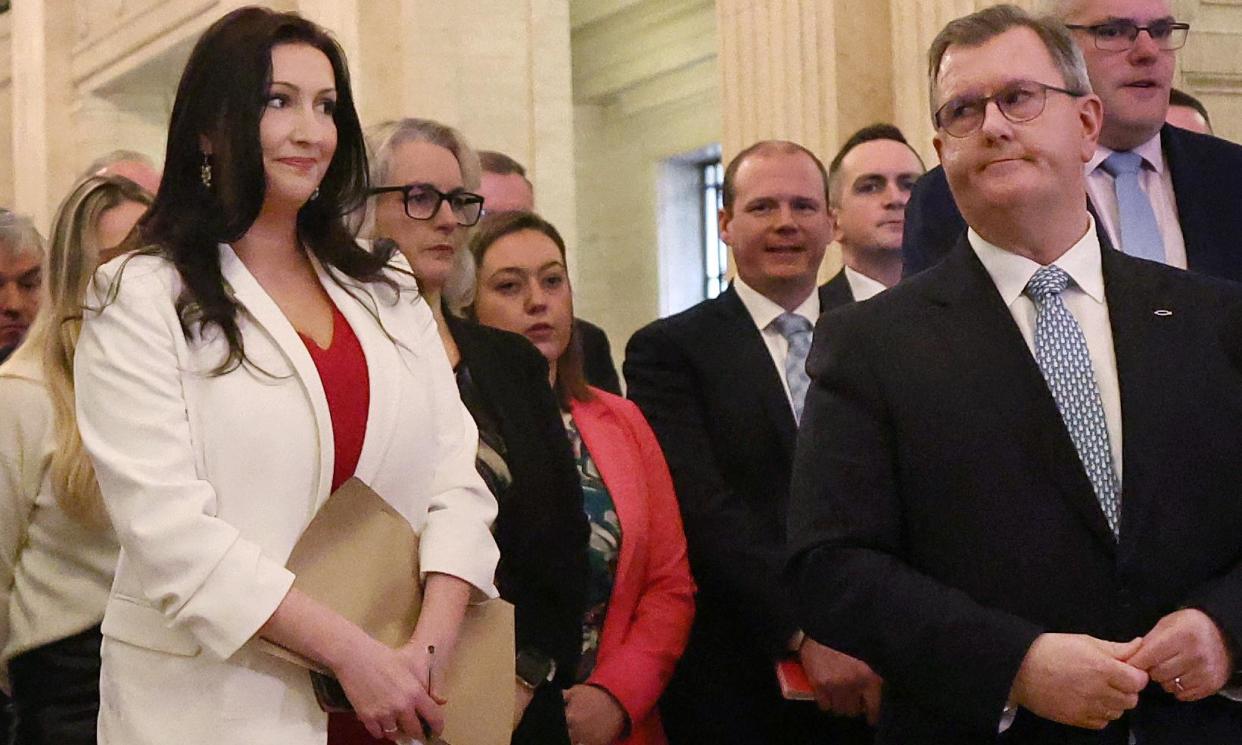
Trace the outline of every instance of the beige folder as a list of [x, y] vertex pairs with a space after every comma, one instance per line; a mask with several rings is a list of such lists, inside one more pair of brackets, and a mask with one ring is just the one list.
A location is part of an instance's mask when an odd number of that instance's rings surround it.
[[[404, 517], [362, 481], [352, 477], [328, 498], [295, 546], [286, 566], [295, 574], [295, 587], [341, 614], [378, 640], [395, 648], [407, 642], [414, 630], [422, 600], [418, 553], [418, 537]], [[505, 745], [511, 740], [515, 687], [514, 666], [515, 652], [513, 606], [499, 598], [469, 606], [451, 659], [437, 679], [445, 682], [436, 695], [446, 698], [444, 741], [456, 745]], [[265, 651], [312, 670], [328, 672], [313, 661], [264, 640]]]

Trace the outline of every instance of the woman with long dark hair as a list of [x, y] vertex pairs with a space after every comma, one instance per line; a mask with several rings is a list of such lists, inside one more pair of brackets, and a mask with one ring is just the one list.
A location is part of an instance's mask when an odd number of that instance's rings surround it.
[[25, 341], [0, 369], [0, 680], [10, 680], [16, 713], [15, 745], [94, 745], [99, 705], [100, 625], [119, 549], [102, 504], [91, 464], [83, 450], [76, 423], [73, 366], [86, 288], [98, 264], [113, 252], [151, 200], [151, 195], [126, 178], [91, 176], [78, 181], [58, 209], [53, 222], [43, 274], [42, 310]]
[[[261, 637], [331, 669], [370, 734], [398, 742], [442, 727], [442, 711], [428, 690], [432, 663], [448, 664], [467, 601], [491, 595], [497, 552], [489, 528], [497, 507], [473, 468], [477, 430], [459, 398], [429, 310], [410, 278], [355, 242], [343, 219], [366, 195], [366, 155], [342, 52], [321, 28], [297, 16], [253, 7], [232, 12], [208, 29], [191, 53], [174, 102], [161, 188], [139, 229], [147, 249], [104, 266], [90, 297], [76, 362], [79, 427], [122, 550], [103, 625], [100, 743], [325, 743], [327, 726], [305, 670], [263, 652], [252, 640]], [[332, 491], [354, 475], [370, 486], [420, 535], [420, 567], [425, 579], [422, 612], [410, 643], [394, 651], [295, 587], [285, 563], [300, 535]]]

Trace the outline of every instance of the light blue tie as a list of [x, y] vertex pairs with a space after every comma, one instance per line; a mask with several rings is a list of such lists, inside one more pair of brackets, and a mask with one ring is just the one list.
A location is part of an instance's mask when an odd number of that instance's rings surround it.
[[811, 321], [797, 314], [785, 312], [772, 321], [772, 326], [788, 341], [788, 351], [785, 362], [785, 377], [789, 389], [795, 420], [800, 421], [810, 380], [806, 370], [806, 360], [811, 345], [813, 326]]
[[1024, 289], [1037, 307], [1035, 334], [1035, 357], [1085, 469], [1109, 526], [1115, 536], [1119, 534], [1121, 489], [1112, 458], [1109, 435], [1101, 397], [1095, 378], [1084, 335], [1077, 321], [1064, 304], [1061, 295], [1070, 281], [1069, 275], [1056, 265], [1049, 265], [1038, 270]]
[[1162, 263], [1166, 262], [1165, 249], [1157, 221], [1148, 196], [1140, 187], [1139, 180], [1142, 164], [1142, 156], [1132, 151], [1121, 151], [1110, 154], [1100, 166], [1114, 178], [1114, 185], [1118, 206], [1120, 225], [1120, 249], [1129, 255]]

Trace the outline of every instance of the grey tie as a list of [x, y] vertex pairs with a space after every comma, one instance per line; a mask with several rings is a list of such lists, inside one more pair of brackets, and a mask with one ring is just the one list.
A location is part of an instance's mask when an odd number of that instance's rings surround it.
[[789, 389], [795, 420], [800, 422], [806, 395], [810, 381], [806, 371], [806, 360], [811, 345], [813, 325], [809, 320], [797, 314], [785, 312], [772, 321], [772, 326], [788, 341], [788, 351], [785, 362], [785, 378]]
[[1035, 335], [1035, 357], [1086, 472], [1107, 522], [1115, 537], [1119, 534], [1121, 503], [1121, 486], [1114, 467], [1105, 413], [1083, 333], [1077, 321], [1064, 304], [1061, 295], [1070, 281], [1069, 275], [1056, 265], [1049, 265], [1038, 270], [1026, 286], [1025, 292], [1034, 302], [1037, 308]]

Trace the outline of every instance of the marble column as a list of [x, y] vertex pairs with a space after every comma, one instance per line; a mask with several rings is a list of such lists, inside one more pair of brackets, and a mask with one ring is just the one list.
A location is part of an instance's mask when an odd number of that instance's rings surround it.
[[54, 206], [73, 180], [76, 152], [72, 115], [75, 93], [72, 76], [75, 1], [71, 0], [44, 0], [40, 2], [16, 2], [10, 11], [11, 23], [12, 96], [11, 101], [13, 153], [20, 153], [20, 162], [13, 165], [13, 208], [32, 217], [37, 227], [46, 234]]

